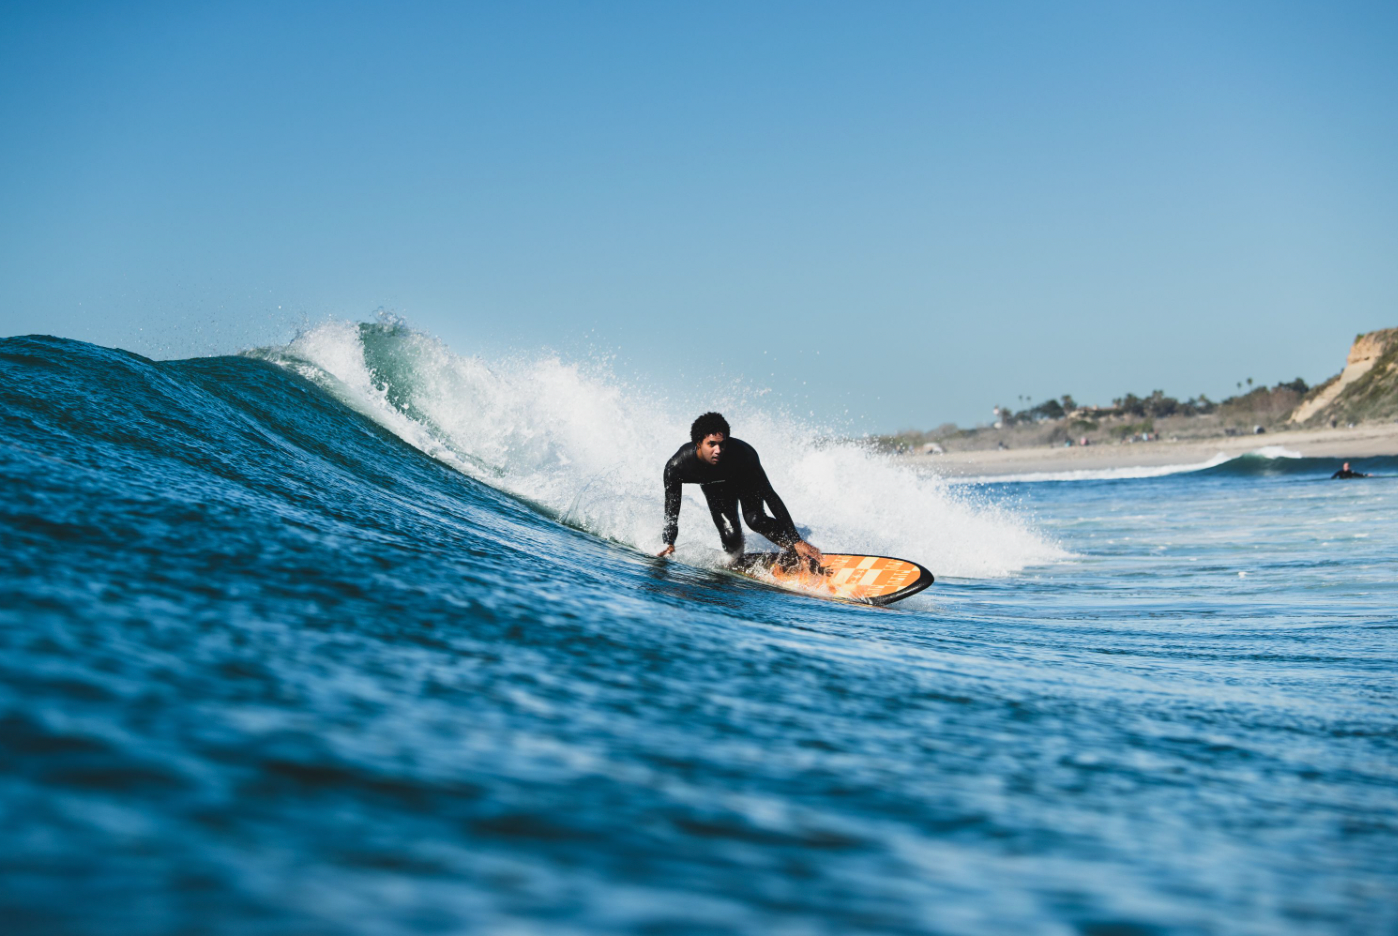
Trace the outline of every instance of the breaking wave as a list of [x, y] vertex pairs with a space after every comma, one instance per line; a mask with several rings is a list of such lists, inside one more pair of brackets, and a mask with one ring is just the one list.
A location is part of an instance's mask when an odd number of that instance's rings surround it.
[[[805, 535], [824, 549], [906, 556], [934, 569], [941, 577], [994, 577], [1060, 558], [1065, 552], [1016, 514], [936, 477], [929, 477], [853, 441], [841, 440], [813, 425], [767, 411], [726, 391], [683, 409], [659, 395], [622, 382], [604, 368], [566, 361], [551, 353], [490, 361], [451, 351], [442, 341], [393, 318], [373, 323], [330, 321], [304, 332], [286, 346], [249, 352], [300, 373], [419, 449], [473, 477], [534, 504], [563, 521], [594, 534], [649, 552], [659, 548], [662, 511], [661, 466], [688, 434], [688, 424], [698, 410], [721, 406], [738, 436], [757, 446], [769, 476]], [[722, 556], [698, 490], [686, 490], [677, 556], [698, 566], [715, 563]]]

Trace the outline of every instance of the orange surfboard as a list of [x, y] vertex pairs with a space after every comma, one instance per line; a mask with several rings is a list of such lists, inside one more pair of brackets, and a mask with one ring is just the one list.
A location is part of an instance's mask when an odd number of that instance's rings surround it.
[[922, 591], [933, 583], [934, 575], [920, 564], [897, 558], [825, 553], [823, 566], [815, 567], [790, 555], [771, 553], [744, 554], [734, 570], [746, 576], [791, 590], [821, 597], [878, 605], [886, 605]]

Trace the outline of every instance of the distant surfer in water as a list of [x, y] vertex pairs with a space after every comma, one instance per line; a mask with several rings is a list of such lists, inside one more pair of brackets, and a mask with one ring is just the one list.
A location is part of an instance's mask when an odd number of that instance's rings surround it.
[[1335, 472], [1330, 479], [1370, 478], [1369, 474], [1352, 471], [1349, 462], [1344, 462], [1341, 469]]
[[[739, 512], [750, 528], [779, 546], [817, 564], [822, 562], [822, 553], [801, 538], [787, 509], [772, 487], [752, 446], [731, 436], [729, 425], [722, 415], [710, 411], [698, 417], [692, 424], [690, 442], [682, 446], [667, 463], [664, 471], [665, 509], [664, 548], [658, 555], [663, 557], [673, 553], [677, 535], [683, 483], [700, 483], [726, 552], [733, 561], [742, 556], [744, 541]], [[763, 510], [764, 502], [774, 515], [770, 518]]]

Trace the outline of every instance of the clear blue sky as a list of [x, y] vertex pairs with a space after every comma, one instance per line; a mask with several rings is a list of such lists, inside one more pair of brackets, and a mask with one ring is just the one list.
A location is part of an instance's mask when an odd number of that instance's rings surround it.
[[466, 354], [549, 346], [570, 355], [616, 350], [619, 369], [663, 387], [738, 376], [772, 390], [774, 402], [867, 432], [988, 420], [991, 405], [1064, 393], [1101, 403], [1122, 392], [1226, 395], [1240, 378], [1319, 380], [1338, 370], [1354, 333], [1398, 324], [1398, 2], [1373, 3], [326, 3], [7, 3], [0, 7], [0, 334], [49, 333], [170, 357], [285, 340], [302, 316], [366, 317], [389, 308]]

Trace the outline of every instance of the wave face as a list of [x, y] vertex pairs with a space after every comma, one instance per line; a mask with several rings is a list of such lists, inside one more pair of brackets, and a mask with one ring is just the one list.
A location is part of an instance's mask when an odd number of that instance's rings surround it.
[[1353, 469], [1364, 473], [1390, 475], [1398, 473], [1398, 456], [1378, 456], [1366, 458], [1351, 458], [1307, 457], [1284, 450], [1264, 449], [1229, 459], [1209, 468], [1208, 473], [1213, 475], [1243, 477], [1329, 477], [1347, 461]]
[[1398, 881], [1393, 686], [1398, 670], [1398, 488], [1393, 479], [1325, 484], [1290, 475], [1182, 475], [1123, 482], [950, 488], [738, 399], [719, 400], [818, 543], [915, 557], [940, 576], [934, 588], [883, 610], [793, 596], [707, 567], [718, 550], [699, 502], [685, 505], [683, 562], [657, 560], [661, 465], [693, 413], [600, 373], [544, 356], [490, 362], [454, 355], [428, 336], [386, 323], [323, 326], [282, 347], [242, 356], [162, 362], [57, 338], [0, 338], [0, 914], [5, 934], [480, 933], [1234, 933], [1395, 932]]
[[[688, 425], [712, 400], [678, 411], [653, 395], [552, 356], [494, 362], [454, 354], [436, 339], [392, 320], [374, 324], [329, 323], [308, 331], [286, 347], [255, 352], [302, 375], [413, 446], [476, 479], [532, 502], [552, 517], [609, 540], [653, 552], [661, 548], [662, 466], [688, 436]], [[940, 479], [919, 474], [855, 443], [823, 441], [817, 428], [767, 412], [732, 394], [720, 404], [736, 435], [757, 447], [768, 475], [805, 535], [829, 551], [912, 556], [942, 576], [979, 578], [1004, 575], [1061, 558], [1065, 553], [1015, 514], [986, 503]], [[697, 565], [716, 565], [722, 557], [703, 497], [690, 485], [682, 509], [678, 557]], [[773, 548], [749, 532], [750, 548]]]

